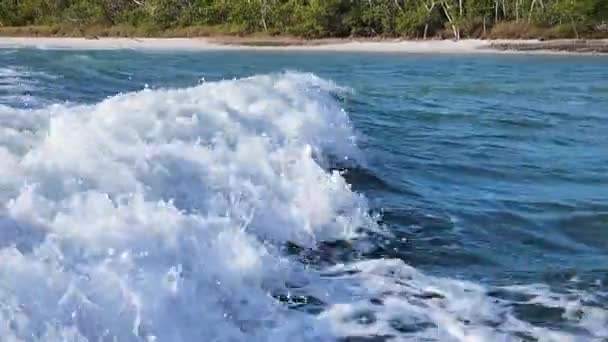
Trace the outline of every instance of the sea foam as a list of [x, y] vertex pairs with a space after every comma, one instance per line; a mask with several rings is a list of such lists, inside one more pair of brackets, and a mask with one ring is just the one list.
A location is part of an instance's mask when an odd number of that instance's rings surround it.
[[[381, 231], [370, 214], [366, 198], [352, 190], [340, 173], [331, 169], [333, 161], [365, 165], [351, 122], [334, 95], [348, 90], [310, 74], [286, 73], [207, 83], [188, 89], [145, 90], [113, 97], [95, 105], [53, 105], [36, 111], [0, 106], [0, 335], [3, 341], [299, 341], [329, 341], [348, 336], [375, 336], [398, 341], [414, 338], [447, 341], [517, 340], [517, 336], [528, 336], [555, 342], [580, 336], [525, 323], [513, 314], [510, 302], [492, 297], [489, 288], [469, 282], [428, 276], [398, 260], [367, 260], [329, 266], [309, 265], [300, 256], [285, 252], [287, 244], [314, 252], [321, 243], [338, 240], [354, 242], [365, 232]], [[508, 291], [529, 292], [526, 301], [561, 298], [548, 304], [570, 308], [565, 318], [585, 337], [606, 337], [607, 331], [599, 329], [608, 319], [604, 311], [586, 306], [580, 297], [552, 294], [548, 288], [526, 286]], [[293, 303], [317, 302], [316, 312], [294, 308]]]
[[[311, 75], [289, 73], [213, 83], [182, 90], [148, 90], [115, 97], [95, 105], [67, 106], [57, 105], [38, 110], [18, 110], [7, 107], [0, 108], [0, 156], [3, 162], [0, 168], [3, 231], [0, 272], [1, 335], [14, 340], [28, 340], [32, 334], [43, 340], [71, 338], [120, 340], [159, 339], [165, 341], [265, 339], [290, 327], [282, 321], [299, 313], [288, 311], [271, 296], [291, 280], [306, 276], [306, 271], [278, 252], [286, 241], [311, 248], [321, 241], [352, 238], [359, 228], [372, 226], [364, 197], [353, 192], [338, 172], [329, 172], [322, 167], [321, 156], [334, 155], [355, 160], [359, 157], [349, 119], [330, 94], [340, 88]], [[297, 319], [298, 326], [307, 319]]]

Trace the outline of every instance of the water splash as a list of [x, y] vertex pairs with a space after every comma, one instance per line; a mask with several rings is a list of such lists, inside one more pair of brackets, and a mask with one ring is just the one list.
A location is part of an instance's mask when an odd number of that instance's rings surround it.
[[[351, 336], [391, 340], [423, 339], [449, 341], [518, 340], [524, 338], [557, 341], [606, 337], [606, 311], [585, 302], [594, 299], [585, 293], [556, 294], [545, 288], [493, 289], [469, 282], [428, 276], [398, 260], [349, 261], [328, 266], [306, 262], [302, 250], [331, 253], [333, 249], [358, 248], [354, 243], [363, 231], [379, 230], [363, 196], [354, 192], [338, 170], [332, 171], [331, 162], [345, 159], [364, 166], [351, 123], [334, 95], [346, 90], [310, 74], [288, 73], [209, 83], [186, 89], [144, 90], [114, 97], [94, 105], [55, 105], [32, 111], [0, 106], [0, 232], [0, 335], [6, 341], [196, 341], [328, 341]], [[562, 318], [573, 331], [536, 326], [517, 316], [515, 304], [532, 304], [570, 308]], [[516, 299], [495, 294], [500, 290], [521, 294]], [[285, 253], [285, 245], [293, 245], [294, 253]]]

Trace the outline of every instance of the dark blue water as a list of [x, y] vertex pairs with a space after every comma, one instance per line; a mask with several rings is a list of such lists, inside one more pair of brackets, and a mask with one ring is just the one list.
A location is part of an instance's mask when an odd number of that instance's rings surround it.
[[[331, 263], [396, 257], [429, 276], [466, 280], [488, 287], [488, 296], [512, 302], [507, 309], [524, 322], [565, 334], [581, 341], [608, 339], [608, 303], [608, 58], [581, 56], [467, 55], [402, 55], [380, 54], [229, 52], [182, 53], [178, 52], [0, 50], [0, 104], [21, 109], [43, 108], [55, 103], [94, 104], [116, 94], [133, 92], [146, 88], [184, 88], [212, 82], [291, 70], [311, 73], [354, 91], [336, 97], [352, 122], [367, 164], [347, 170], [344, 176], [356, 192], [364, 194], [383, 226], [393, 234], [388, 237], [368, 236], [372, 247], [360, 253], [343, 252], [341, 245], [331, 246], [340, 257], [327, 259]], [[546, 298], [530, 304], [503, 288], [540, 285]], [[562, 340], [543, 333], [513, 333], [506, 340]], [[569, 312], [563, 298], [583, 306], [578, 314]], [[405, 329], [402, 336], [396, 335], [386, 339], [417, 338]], [[518, 296], [534, 296], [527, 290]], [[472, 335], [454, 339], [472, 340]]]

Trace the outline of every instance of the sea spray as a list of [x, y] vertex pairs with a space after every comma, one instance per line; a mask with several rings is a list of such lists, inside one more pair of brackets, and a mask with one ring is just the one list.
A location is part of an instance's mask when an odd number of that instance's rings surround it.
[[[329, 153], [356, 159], [359, 153], [353, 142], [354, 133], [347, 117], [329, 94], [340, 89], [312, 75], [289, 73], [231, 81], [217, 82], [179, 90], [149, 90], [118, 96], [95, 105], [67, 106], [58, 105], [32, 111], [1, 107], [2, 136], [2, 218], [3, 232], [11, 231], [2, 241], [0, 270], [3, 336], [16, 340], [81, 338], [93, 341], [156, 339], [164, 341], [265, 339], [294, 325], [283, 321], [304, 314], [287, 311], [271, 294], [282, 290], [288, 280], [307, 277], [305, 270], [278, 252], [286, 241], [313, 248], [320, 241], [352, 238], [357, 228], [373, 226], [363, 197], [351, 191], [339, 173], [324, 170], [312, 155]], [[311, 319], [297, 318], [298, 334], [303, 325], [315, 330]]]
[[[332, 170], [331, 161], [342, 160], [365, 166], [352, 125], [334, 95], [346, 90], [310, 74], [292, 72], [219, 82], [207, 82], [192, 88], [145, 90], [113, 97], [93, 105], [54, 105], [32, 111], [0, 105], [0, 316], [0, 335], [3, 341], [289, 341], [333, 341], [343, 336], [398, 340], [477, 341], [519, 341], [522, 337], [547, 341], [584, 340], [607, 337], [607, 312], [585, 304], [602, 299], [584, 292], [554, 293], [544, 286], [489, 288], [472, 282], [429, 276], [399, 260], [380, 258], [316, 264], [308, 256], [322, 253], [338, 240], [349, 246], [364, 232], [372, 233], [381, 230], [370, 215], [366, 197], [353, 191], [340, 172]], [[564, 322], [574, 330], [573, 334], [519, 320], [513, 305], [539, 305], [564, 309]]]

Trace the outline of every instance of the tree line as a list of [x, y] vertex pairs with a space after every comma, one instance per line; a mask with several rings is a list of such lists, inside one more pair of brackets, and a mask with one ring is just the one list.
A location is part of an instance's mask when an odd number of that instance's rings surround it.
[[[140, 35], [158, 35], [164, 32], [173, 32], [177, 35], [215, 34], [248, 34], [260, 32], [270, 35], [290, 35], [308, 38], [339, 37], [403, 37], [423, 39], [432, 37], [455, 38], [483, 37], [526, 38], [593, 37], [608, 36], [608, 0], [0, 0], [0, 27], [22, 27], [43, 26], [65, 31], [66, 27], [82, 31], [94, 28], [130, 28]], [[120, 35], [120, 31], [106, 31], [106, 34]]]

